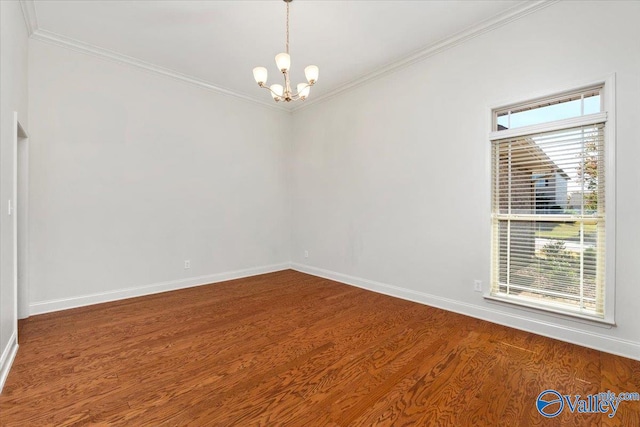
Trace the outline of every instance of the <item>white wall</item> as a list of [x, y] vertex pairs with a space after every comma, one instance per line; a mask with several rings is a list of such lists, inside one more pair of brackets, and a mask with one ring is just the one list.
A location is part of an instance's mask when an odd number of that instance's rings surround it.
[[[640, 128], [636, 125], [640, 112], [640, 26], [636, 23], [640, 13], [639, 2], [560, 2], [428, 59], [339, 96], [300, 110], [294, 114], [293, 179], [293, 231], [292, 258], [295, 268], [376, 290], [603, 350], [640, 359], [640, 330], [637, 312], [640, 299], [640, 222], [637, 217], [640, 210]], [[490, 276], [490, 108], [505, 102], [512, 102], [569, 88], [573, 83], [602, 78], [615, 71], [617, 79], [617, 240], [616, 327], [610, 328], [485, 301], [472, 287], [473, 279], [481, 279], [486, 287]]]
[[[284, 268], [289, 260], [289, 214], [286, 185], [290, 114], [266, 108], [125, 65], [31, 39], [29, 60], [30, 156], [30, 297], [32, 314]], [[191, 269], [184, 270], [184, 260], [191, 260]]]
[[14, 175], [13, 162], [15, 146], [14, 112], [18, 112], [18, 118], [23, 127], [27, 128], [27, 72], [28, 50], [28, 34], [19, 2], [2, 2], [0, 4], [0, 124], [0, 356], [0, 391], [15, 351], [17, 329], [15, 304], [16, 296], [14, 284], [14, 252], [13, 217], [7, 215], [7, 201], [13, 198]]

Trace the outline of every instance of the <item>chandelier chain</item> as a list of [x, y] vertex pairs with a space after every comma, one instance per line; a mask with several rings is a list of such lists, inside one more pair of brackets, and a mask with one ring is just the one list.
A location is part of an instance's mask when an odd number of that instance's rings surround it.
[[289, 54], [289, 2], [287, 2], [286, 5], [286, 53]]

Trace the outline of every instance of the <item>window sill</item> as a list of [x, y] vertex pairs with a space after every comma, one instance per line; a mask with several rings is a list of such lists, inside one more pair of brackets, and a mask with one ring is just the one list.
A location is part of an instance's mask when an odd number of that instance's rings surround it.
[[517, 297], [484, 295], [485, 300], [511, 306], [522, 308], [528, 311], [552, 315], [556, 317], [568, 320], [579, 321], [597, 326], [610, 328], [616, 325], [614, 319], [604, 318], [600, 318], [586, 314], [563, 309], [541, 304], [537, 304]]

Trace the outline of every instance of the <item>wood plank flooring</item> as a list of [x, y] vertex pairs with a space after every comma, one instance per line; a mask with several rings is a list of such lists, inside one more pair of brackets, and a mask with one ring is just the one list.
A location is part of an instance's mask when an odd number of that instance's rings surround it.
[[572, 414], [566, 409], [556, 418], [544, 419], [535, 408], [536, 397], [546, 388], [583, 396], [603, 391], [640, 392], [640, 362], [595, 351], [289, 270], [255, 277], [32, 317], [20, 323], [20, 348], [0, 399], [0, 422], [1, 426], [82, 425], [151, 426], [278, 426], [421, 426], [640, 426], [640, 402], [622, 402], [614, 419], [601, 414]]

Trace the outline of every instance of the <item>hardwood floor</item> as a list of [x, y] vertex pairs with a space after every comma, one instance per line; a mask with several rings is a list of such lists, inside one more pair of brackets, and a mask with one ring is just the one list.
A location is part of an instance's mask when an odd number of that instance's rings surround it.
[[292, 271], [282, 272], [32, 317], [20, 323], [20, 348], [0, 399], [0, 422], [2, 426], [65, 425], [206, 425], [369, 426], [374, 425], [521, 426], [640, 426], [640, 402], [621, 402], [614, 418], [599, 414], [571, 414], [567, 408], [556, 418], [545, 419], [535, 410], [536, 396], [546, 388], [583, 396], [605, 391], [640, 392], [640, 362], [618, 357]]

